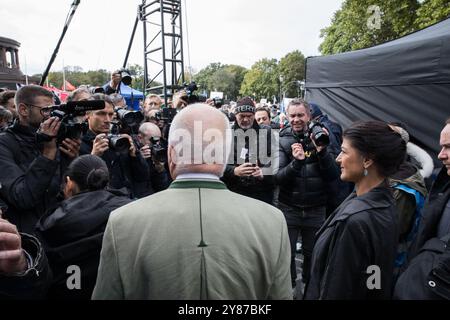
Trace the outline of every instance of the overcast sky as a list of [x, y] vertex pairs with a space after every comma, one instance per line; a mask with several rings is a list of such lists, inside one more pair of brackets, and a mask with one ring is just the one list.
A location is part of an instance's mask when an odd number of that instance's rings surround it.
[[[189, 37], [190, 59], [191, 65], [196, 72], [212, 62], [241, 65], [248, 68], [256, 61], [265, 57], [279, 59], [289, 52], [298, 49], [306, 56], [319, 55], [318, 47], [321, 42], [319, 35], [321, 29], [329, 25], [334, 12], [340, 8], [343, 0], [323, 0], [319, 1], [303, 0], [182, 0], [182, 5], [186, 3], [187, 17], [183, 14], [184, 33], [185, 41]], [[81, 66], [84, 71], [102, 68], [111, 71], [121, 66], [123, 62], [137, 11], [137, 7], [141, 0], [81, 0], [51, 71], [61, 70], [63, 65]], [[42, 73], [47, 65], [59, 38], [72, 0], [1, 0], [0, 13], [0, 36], [14, 39], [21, 43], [20, 54], [21, 70], [29, 74]], [[142, 26], [140, 23], [128, 62], [143, 65], [142, 42]], [[185, 44], [185, 65], [188, 65], [188, 50]]]

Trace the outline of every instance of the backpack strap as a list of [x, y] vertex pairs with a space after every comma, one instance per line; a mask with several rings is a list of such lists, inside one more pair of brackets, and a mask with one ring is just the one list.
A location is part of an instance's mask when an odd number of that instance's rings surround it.
[[408, 251], [411, 244], [414, 240], [418, 232], [419, 226], [421, 220], [423, 205], [424, 207], [425, 198], [420, 192], [404, 184], [396, 183], [393, 188], [400, 190], [409, 194], [413, 195], [415, 199], [416, 205], [415, 211], [413, 219], [413, 223], [410, 231], [406, 237], [406, 241], [399, 244], [398, 251], [395, 261], [395, 267], [400, 268], [406, 264]]
[[409, 242], [413, 241], [418, 231], [419, 225], [421, 218], [422, 214], [422, 210], [424, 206], [425, 201], [425, 197], [418, 191], [414, 189], [403, 184], [397, 184], [393, 186], [396, 189], [401, 190], [405, 192], [414, 196], [416, 202], [416, 206], [413, 225], [410, 232], [406, 238], [406, 241]]

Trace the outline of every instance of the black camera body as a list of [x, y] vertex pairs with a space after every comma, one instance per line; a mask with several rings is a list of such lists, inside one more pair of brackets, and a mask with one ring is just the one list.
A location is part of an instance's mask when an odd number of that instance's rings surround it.
[[214, 107], [219, 108], [221, 108], [224, 104], [224, 100], [220, 98], [215, 98], [211, 99], [213, 100]]
[[155, 162], [166, 163], [167, 161], [167, 148], [161, 145], [161, 141], [160, 138], [156, 137], [152, 137], [151, 140], [151, 157]]
[[317, 121], [310, 121], [308, 124], [308, 136], [311, 136], [317, 146], [328, 146], [330, 142], [330, 140], [328, 135], [323, 129], [325, 128], [324, 125]]
[[131, 146], [128, 138], [115, 133], [111, 133], [106, 136], [106, 137], [109, 141], [109, 148], [112, 150], [122, 154], [127, 154], [129, 151], [130, 146]]
[[60, 128], [58, 132], [58, 141], [60, 142], [66, 138], [74, 139], [78, 139], [87, 132], [88, 126], [86, 122], [79, 122], [77, 118], [85, 115], [87, 111], [100, 110], [105, 108], [105, 102], [102, 100], [94, 100], [90, 101], [72, 101], [64, 104], [53, 106], [50, 115], [52, 117], [58, 117], [61, 122]]
[[188, 84], [185, 83], [183, 87], [186, 92], [187, 96], [186, 97], [182, 97], [183, 100], [187, 101], [188, 105], [190, 104], [202, 102], [206, 102], [206, 97], [197, 95], [197, 94], [193, 93], [198, 90], [198, 86], [197, 85], [194, 81]]
[[159, 121], [163, 121], [167, 124], [171, 124], [173, 120], [177, 113], [177, 110], [173, 108], [163, 108], [163, 109], [155, 113], [155, 119]]
[[115, 111], [118, 119], [122, 128], [124, 129], [129, 128], [132, 134], [133, 133], [137, 133], [140, 125], [143, 120], [144, 120], [144, 116], [141, 111], [133, 111], [122, 108], [118, 107], [120, 108], [115, 108]]
[[120, 126], [118, 122], [113, 122], [111, 128], [110, 133], [104, 138], [109, 140], [109, 148], [114, 151], [120, 153], [124, 154], [128, 153], [130, 146], [131, 146], [129, 141], [127, 137], [122, 136], [120, 133]]
[[130, 86], [132, 82], [132, 79], [130, 71], [124, 68], [123, 68], [119, 69], [121, 80], [125, 85]]

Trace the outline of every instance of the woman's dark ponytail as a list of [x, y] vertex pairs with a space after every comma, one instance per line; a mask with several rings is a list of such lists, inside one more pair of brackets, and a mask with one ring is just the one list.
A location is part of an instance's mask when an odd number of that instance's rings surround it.
[[92, 169], [89, 173], [86, 179], [86, 183], [87, 189], [91, 191], [103, 189], [106, 187], [109, 181], [109, 175], [108, 171], [103, 168], [98, 168], [96, 169]]
[[73, 160], [66, 171], [66, 175], [79, 186], [80, 192], [88, 191], [92, 191], [104, 189], [109, 183], [109, 172], [106, 164], [100, 157], [93, 155], [83, 155]]

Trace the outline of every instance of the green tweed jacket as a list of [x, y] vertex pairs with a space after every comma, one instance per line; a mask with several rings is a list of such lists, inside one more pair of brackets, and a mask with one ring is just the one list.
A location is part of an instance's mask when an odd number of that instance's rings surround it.
[[97, 282], [93, 294], [94, 299], [292, 299], [290, 274], [290, 246], [285, 219], [280, 210], [265, 203], [229, 191], [222, 182], [214, 180], [191, 180], [174, 180], [169, 189], [134, 202], [115, 210], [111, 215], [105, 232]]

